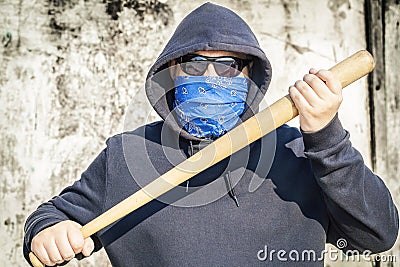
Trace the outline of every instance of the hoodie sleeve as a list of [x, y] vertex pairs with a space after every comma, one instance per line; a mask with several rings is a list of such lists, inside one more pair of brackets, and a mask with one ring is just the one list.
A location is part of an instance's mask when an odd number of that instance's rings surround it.
[[398, 212], [394, 204], [390, 193], [382, 180], [366, 167], [360, 153], [352, 147], [349, 137], [349, 133], [345, 131], [337, 116], [323, 129], [314, 133], [302, 133], [305, 147], [305, 154], [311, 161], [314, 176], [322, 190], [330, 219], [330, 223], [326, 241], [335, 245], [339, 239], [346, 239], [347, 245], [343, 250], [356, 249], [362, 251], [367, 250], [376, 253], [388, 250], [393, 246], [396, 240], [398, 231]]
[[[31, 242], [34, 236], [42, 230], [64, 220], [72, 220], [77, 222], [82, 225], [87, 223], [102, 213], [103, 205], [105, 200], [106, 184], [106, 149], [101, 152], [81, 176], [80, 180], [76, 181], [73, 185], [67, 187], [57, 196], [39, 206], [26, 220], [24, 231], [24, 244], [23, 248], [24, 256], [29, 263], [28, 253], [29, 255]], [[92, 238], [95, 244], [95, 251], [98, 251], [102, 246], [96, 235], [93, 235]], [[77, 258], [82, 258], [82, 255], [77, 255]]]

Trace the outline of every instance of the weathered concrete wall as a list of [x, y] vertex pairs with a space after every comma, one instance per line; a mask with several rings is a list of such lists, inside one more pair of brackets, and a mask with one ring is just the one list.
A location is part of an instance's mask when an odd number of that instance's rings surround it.
[[[0, 1], [0, 88], [0, 224], [1, 266], [25, 266], [21, 248], [24, 219], [40, 203], [50, 198], [76, 179], [104, 145], [106, 138], [125, 129], [131, 129], [157, 117], [151, 110], [144, 96], [143, 87], [146, 72], [181, 19], [204, 1], [153, 0], [149, 1], [139, 0], [131, 1], [124, 7], [117, 0], [97, 1], [72, 0], [16, 1]], [[307, 72], [310, 67], [327, 68], [352, 53], [365, 47], [364, 12], [363, 2], [354, 0], [317, 0], [307, 1], [275, 0], [241, 1], [218, 0], [213, 2], [227, 6], [241, 15], [255, 31], [274, 68], [273, 81], [266, 99], [269, 104], [286, 93], [288, 86]], [[366, 79], [362, 79], [345, 90], [345, 99], [340, 112], [341, 121], [351, 133], [354, 145], [363, 153], [366, 163], [370, 164], [369, 134]], [[79, 263], [74, 261], [70, 266], [108, 266], [103, 252]], [[126, 123], [124, 119], [131, 99], [135, 100], [134, 112]], [[370, 266], [366, 263], [358, 266]]]

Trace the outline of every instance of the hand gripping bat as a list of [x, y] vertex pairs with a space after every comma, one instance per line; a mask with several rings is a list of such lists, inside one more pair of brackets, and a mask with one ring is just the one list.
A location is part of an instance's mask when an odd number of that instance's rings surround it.
[[[158, 178], [102, 214], [91, 221], [82, 227], [81, 231], [84, 238], [88, 237], [111, 224], [163, 194], [217, 163], [255, 141], [292, 119], [298, 115], [298, 111], [295, 106], [289, 95], [286, 95], [267, 108], [263, 110], [236, 127], [201, 150], [176, 166]], [[375, 68], [375, 63], [370, 53], [365, 50], [361, 50], [337, 64], [330, 69], [339, 79], [343, 88], [371, 72]], [[29, 256], [31, 263], [36, 267], [42, 267], [45, 265], [31, 252]]]

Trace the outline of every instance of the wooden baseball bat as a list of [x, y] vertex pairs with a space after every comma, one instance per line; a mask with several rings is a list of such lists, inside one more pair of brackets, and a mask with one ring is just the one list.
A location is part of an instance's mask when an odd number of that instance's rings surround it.
[[[158, 178], [85, 225], [80, 229], [84, 238], [88, 237], [156, 198], [189, 179], [199, 173], [217, 163], [255, 141], [297, 116], [298, 112], [294, 104], [288, 94], [267, 108], [258, 113], [230, 131]], [[375, 68], [375, 63], [370, 53], [365, 50], [361, 50], [336, 65], [330, 69], [339, 79], [343, 88], [371, 72]], [[32, 252], [28, 255], [34, 267], [42, 267], [44, 266]]]

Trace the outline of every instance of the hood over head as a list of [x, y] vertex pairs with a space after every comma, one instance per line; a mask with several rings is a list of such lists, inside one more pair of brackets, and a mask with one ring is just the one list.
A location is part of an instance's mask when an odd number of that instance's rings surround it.
[[172, 60], [184, 55], [196, 52], [202, 50], [219, 50], [243, 53], [253, 58], [252, 72], [250, 77], [254, 84], [250, 86], [247, 98], [247, 108], [241, 116], [243, 121], [251, 117], [254, 113], [258, 111], [258, 106], [268, 88], [271, 78], [272, 71], [270, 63], [260, 46], [254, 34], [245, 21], [232, 11], [224, 7], [210, 3], [205, 3], [186, 16], [178, 26], [168, 43], [151, 68], [147, 76], [145, 88], [148, 99], [155, 110], [172, 130], [179, 132], [182, 137], [193, 140], [200, 140], [181, 129], [173, 117], [170, 112], [173, 110], [174, 90], [174, 83], [169, 74], [168, 67], [168, 63]]

